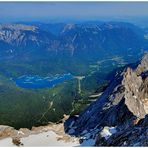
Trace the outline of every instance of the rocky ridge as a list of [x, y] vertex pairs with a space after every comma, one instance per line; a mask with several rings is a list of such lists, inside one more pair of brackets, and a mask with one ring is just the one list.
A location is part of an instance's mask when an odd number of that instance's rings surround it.
[[[103, 146], [107, 145], [112, 146], [118, 146], [122, 145], [131, 146], [135, 145], [135, 144], [139, 146], [144, 145], [142, 146], [148, 145], [148, 141], [147, 128], [147, 117], [145, 117], [148, 112], [148, 79], [147, 75], [148, 69], [148, 54], [145, 54], [140, 63], [136, 67], [131, 64], [131, 68], [125, 68], [123, 71], [119, 72], [111, 83], [101, 96], [99, 97], [97, 101], [92, 103], [88, 108], [77, 117], [70, 117], [65, 123], [65, 131], [71, 135], [81, 136], [81, 143], [85, 143], [89, 141], [93, 141], [93, 145]], [[140, 143], [135, 143], [133, 136], [137, 136], [136, 139], [140, 136], [142, 137]], [[118, 137], [122, 139], [114, 141], [114, 137]], [[131, 133], [136, 133], [132, 136]]]
[[[99, 57], [101, 55], [106, 55], [106, 53], [113, 55], [116, 54], [120, 54], [124, 55], [128, 53], [130, 54], [137, 53], [141, 53], [141, 49], [145, 49], [148, 45], [147, 44], [147, 40], [145, 40], [143, 30], [138, 27], [133, 25], [129, 23], [109, 22], [104, 23], [92, 25], [83, 24], [66, 24], [61, 26], [58, 35], [56, 35], [51, 31], [51, 24], [38, 26], [34, 25], [16, 24], [0, 24], [0, 36], [1, 54], [3, 53], [5, 56], [12, 55], [16, 58], [20, 51], [20, 55], [25, 54], [25, 51], [36, 53], [40, 51], [55, 55], [60, 55], [77, 56], [81, 56], [86, 55], [83, 57], [88, 57], [92, 56], [91, 58]], [[56, 23], [52, 26], [58, 26]], [[52, 28], [53, 29], [57, 30], [56, 28]]]
[[95, 145], [98, 146], [148, 146], [148, 116], [144, 117], [146, 118], [140, 120], [135, 126], [132, 126], [124, 130], [119, 131], [116, 133], [112, 135], [106, 140], [105, 141], [104, 137], [101, 137], [100, 133], [97, 137], [97, 139]]
[[[45, 126], [34, 127], [33, 126], [31, 130], [27, 128], [21, 128], [18, 130], [14, 129], [13, 127], [2, 125], [0, 125], [0, 144], [1, 146], [2, 142], [1, 140], [5, 140], [9, 138], [10, 139], [11, 137], [11, 142], [8, 144], [6, 144], [7, 146], [12, 145], [12, 144], [18, 146], [22, 146], [26, 144], [22, 142], [25, 138], [31, 140], [31, 137], [33, 141], [33, 137], [30, 136], [39, 136], [39, 134], [44, 134], [48, 135], [46, 137], [44, 135], [43, 138], [45, 139], [49, 137], [49, 142], [44, 145], [52, 145], [50, 138], [53, 138], [49, 136], [51, 134], [49, 133], [54, 133], [52, 134], [56, 135], [56, 141], [60, 141], [66, 144], [67, 145], [69, 143], [77, 144], [78, 146], [79, 142], [79, 138], [68, 136], [70, 135], [65, 134], [64, 129], [63, 123], [58, 123], [59, 124], [53, 123], [49, 123], [49, 124]], [[62, 119], [62, 122], [68, 117], [66, 115], [65, 118]], [[34, 146], [35, 145], [30, 145], [30, 146]], [[56, 145], [56, 143], [53, 144]], [[34, 144], [34, 140], [33, 143]]]

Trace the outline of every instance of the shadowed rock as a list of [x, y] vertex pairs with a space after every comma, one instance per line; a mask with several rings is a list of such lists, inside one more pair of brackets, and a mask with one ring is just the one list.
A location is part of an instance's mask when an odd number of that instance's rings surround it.
[[102, 138], [101, 137], [99, 134], [96, 142], [96, 146], [148, 146], [148, 116], [144, 117], [146, 118], [140, 120], [135, 126], [130, 127], [126, 129], [124, 129], [112, 135], [109, 139], [106, 140]]

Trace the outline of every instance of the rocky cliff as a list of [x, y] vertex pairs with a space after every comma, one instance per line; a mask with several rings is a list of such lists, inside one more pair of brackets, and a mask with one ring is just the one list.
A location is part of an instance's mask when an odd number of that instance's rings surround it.
[[124, 130], [119, 131], [116, 133], [112, 135], [106, 140], [103, 138], [102, 138], [100, 134], [97, 137], [97, 139], [95, 145], [98, 146], [103, 146], [101, 145], [106, 146], [148, 146], [148, 117], [147, 114], [145, 118], [140, 120], [135, 126], [132, 126]]
[[[82, 137], [81, 140], [82, 144], [87, 142], [91, 140], [93, 145], [100, 145], [98, 146], [107, 145], [111, 146], [115, 145], [117, 146], [120, 145], [128, 145], [132, 146], [136, 144], [136, 140], [134, 143], [134, 136], [138, 137], [140, 136], [144, 137], [142, 139], [137, 145], [148, 145], [148, 140], [145, 140], [148, 138], [147, 131], [147, 116], [145, 119], [145, 115], [148, 114], [148, 76], [147, 78], [148, 70], [148, 54], [146, 54], [139, 63], [138, 63], [136, 67], [131, 65], [131, 67], [126, 68], [122, 71], [117, 73], [114, 79], [103, 93], [96, 102], [92, 103], [88, 108], [77, 117], [70, 117], [65, 123], [65, 131], [70, 134]], [[115, 136], [118, 140], [114, 140]], [[136, 135], [132, 135], [133, 132]]]

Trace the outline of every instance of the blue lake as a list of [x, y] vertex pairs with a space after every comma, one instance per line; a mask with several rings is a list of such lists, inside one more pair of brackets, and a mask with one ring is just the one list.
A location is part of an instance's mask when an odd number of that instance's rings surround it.
[[59, 75], [48, 77], [33, 76], [25, 75], [22, 76], [17, 78], [18, 79], [15, 79], [16, 84], [20, 87], [28, 89], [33, 89], [48, 88], [52, 87], [56, 85], [65, 81], [72, 80], [74, 78], [73, 75], [72, 76], [69, 72], [68, 74]]

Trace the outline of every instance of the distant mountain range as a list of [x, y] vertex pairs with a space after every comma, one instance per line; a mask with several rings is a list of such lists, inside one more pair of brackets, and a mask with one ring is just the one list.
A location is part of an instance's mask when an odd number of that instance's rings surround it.
[[0, 55], [8, 57], [22, 57], [26, 55], [31, 58], [36, 54], [41, 53], [41, 55], [47, 55], [50, 57], [82, 57], [85, 59], [92, 59], [99, 58], [103, 56], [109, 56], [117, 54], [120, 55], [124, 55], [137, 53], [136, 55], [141, 53], [142, 51], [147, 49], [148, 45], [147, 39], [144, 37], [145, 33], [144, 30], [134, 25], [129, 23], [117, 22], [105, 22], [107, 23], [101, 22], [89, 22], [82, 24], [66, 24], [62, 23], [54, 24], [40, 24], [42, 23], [34, 24], [4, 24], [0, 25], [0, 48], [1, 46]]

